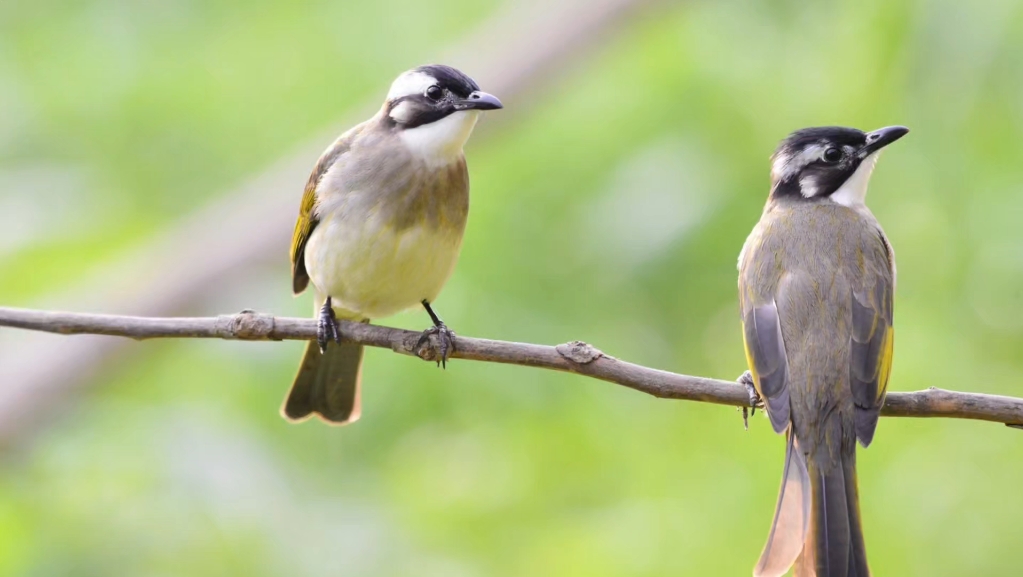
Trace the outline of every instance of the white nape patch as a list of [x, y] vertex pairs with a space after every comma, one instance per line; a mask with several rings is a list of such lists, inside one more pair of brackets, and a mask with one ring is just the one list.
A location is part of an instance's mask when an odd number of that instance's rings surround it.
[[816, 160], [820, 159], [827, 146], [823, 143], [818, 143], [806, 147], [797, 154], [792, 155], [786, 154], [777, 155], [772, 164], [772, 179], [776, 182], [786, 180], [801, 170], [810, 163]]
[[401, 140], [412, 154], [423, 161], [429, 166], [446, 166], [459, 157], [462, 153], [463, 146], [470, 136], [479, 116], [479, 110], [455, 111], [438, 121], [399, 131]]
[[816, 196], [819, 190], [816, 180], [813, 176], [805, 176], [800, 178], [799, 183], [801, 194], [806, 198], [812, 198]]
[[438, 81], [428, 74], [422, 72], [412, 71], [407, 71], [399, 76], [392, 84], [387, 96], [388, 101], [398, 98], [415, 94], [424, 94], [427, 89]]
[[856, 170], [830, 197], [836, 203], [853, 208], [863, 206], [870, 178], [881, 151], [877, 151], [864, 158]]

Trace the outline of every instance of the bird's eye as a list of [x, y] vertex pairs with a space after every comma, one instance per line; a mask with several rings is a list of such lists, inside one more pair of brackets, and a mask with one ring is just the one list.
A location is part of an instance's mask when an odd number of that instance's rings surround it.
[[426, 91], [425, 95], [432, 100], [437, 101], [441, 99], [443, 95], [443, 91], [440, 87], [436, 85], [431, 85]]
[[825, 162], [830, 163], [835, 163], [839, 161], [842, 157], [842, 152], [837, 148], [832, 147], [827, 149], [824, 153], [822, 158]]

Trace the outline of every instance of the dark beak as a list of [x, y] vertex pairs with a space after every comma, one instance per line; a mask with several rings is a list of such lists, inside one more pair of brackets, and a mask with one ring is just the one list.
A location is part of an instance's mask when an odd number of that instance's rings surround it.
[[490, 110], [504, 108], [501, 102], [497, 97], [485, 92], [479, 91], [474, 91], [465, 99], [456, 101], [454, 105], [456, 110]]
[[908, 133], [909, 129], [903, 126], [891, 126], [876, 130], [866, 135], [866, 143], [862, 150], [864, 157], [875, 152], [896, 141]]

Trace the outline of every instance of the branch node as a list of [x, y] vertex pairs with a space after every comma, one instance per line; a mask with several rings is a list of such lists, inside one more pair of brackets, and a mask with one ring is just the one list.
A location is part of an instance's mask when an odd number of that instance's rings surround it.
[[414, 349], [417, 357], [425, 361], [432, 361], [436, 360], [437, 354], [432, 342], [428, 340], [423, 346]]
[[221, 315], [217, 317], [216, 326], [216, 333], [222, 338], [234, 338], [242, 340], [263, 340], [272, 338], [275, 326], [275, 321], [273, 315], [262, 314], [249, 310], [245, 310], [235, 315]]
[[421, 344], [421, 333], [410, 332], [401, 336], [402, 338], [391, 340], [391, 349], [395, 352], [415, 356], [426, 361], [433, 361], [436, 357], [436, 352], [432, 338]]
[[600, 350], [582, 341], [574, 341], [561, 344], [556, 347], [556, 351], [565, 359], [575, 364], [588, 364], [606, 355], [600, 351]]
[[456, 349], [454, 333], [442, 326], [426, 330], [415, 340], [405, 340], [403, 345], [409, 348], [419, 358], [426, 361], [433, 361], [446, 368], [446, 361]]

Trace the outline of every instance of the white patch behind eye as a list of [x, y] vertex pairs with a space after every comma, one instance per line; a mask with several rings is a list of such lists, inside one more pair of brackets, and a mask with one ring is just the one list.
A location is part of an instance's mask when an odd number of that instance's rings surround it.
[[416, 94], [423, 94], [432, 85], [437, 83], [437, 80], [428, 74], [416, 71], [407, 71], [399, 76], [392, 84], [387, 96], [387, 100], [391, 100], [405, 96]]
[[855, 171], [830, 197], [832, 201], [845, 206], [854, 208], [863, 206], [867, 192], [869, 181], [880, 153], [879, 151], [871, 154], [863, 159]]
[[463, 146], [471, 134], [479, 115], [479, 110], [466, 110], [454, 112], [437, 121], [400, 131], [400, 138], [413, 155], [422, 160], [429, 166], [445, 166], [458, 158], [462, 153]]
[[396, 123], [403, 124], [410, 122], [414, 116], [415, 112], [415, 107], [408, 101], [402, 101], [391, 109], [389, 115]]
[[797, 153], [792, 155], [786, 154], [778, 155], [774, 160], [772, 167], [772, 179], [776, 182], [786, 180], [796, 174], [806, 166], [812, 162], [820, 159], [827, 146], [823, 143], [818, 143], [807, 146]]

